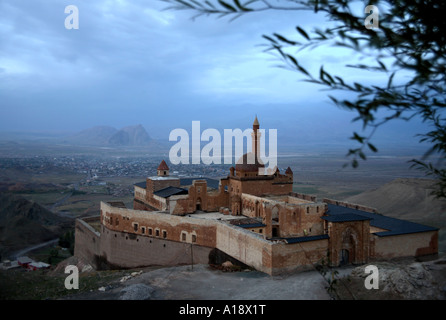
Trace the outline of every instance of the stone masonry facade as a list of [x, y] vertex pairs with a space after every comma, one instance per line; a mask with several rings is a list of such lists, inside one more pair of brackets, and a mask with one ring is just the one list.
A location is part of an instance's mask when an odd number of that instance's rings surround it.
[[196, 180], [186, 189], [181, 186], [180, 179], [169, 175], [169, 169], [164, 160], [160, 165], [156, 176], [148, 177], [144, 183], [135, 185], [133, 209], [129, 209], [121, 204], [101, 202], [100, 231], [88, 227], [88, 221], [77, 220], [75, 254], [97, 265], [97, 261], [104, 261], [112, 266], [127, 267], [154, 265], [173, 265], [195, 263], [209, 263], [216, 252], [222, 253], [244, 264], [271, 275], [308, 269], [328, 258], [330, 265], [335, 266], [343, 264], [362, 264], [377, 259], [436, 254], [438, 250], [438, 229], [390, 218], [378, 214], [373, 208], [327, 199], [320, 201], [314, 196], [292, 192], [294, 177], [290, 166], [283, 174], [277, 169], [267, 174], [259, 155], [259, 124], [256, 117], [253, 126], [253, 139], [252, 152], [244, 154], [225, 178], [221, 179], [217, 190], [209, 190], [206, 180]]

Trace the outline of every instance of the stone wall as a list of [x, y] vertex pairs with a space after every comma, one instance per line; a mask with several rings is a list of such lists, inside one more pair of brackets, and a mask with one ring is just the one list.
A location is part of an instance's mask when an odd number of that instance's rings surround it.
[[95, 263], [95, 258], [100, 252], [100, 246], [101, 238], [100, 233], [93, 228], [88, 222], [99, 222], [101, 217], [97, 216], [92, 218], [76, 219], [75, 224], [75, 240], [74, 255], [84, 261], [90, 264], [97, 269], [97, 265]]
[[146, 189], [147, 197], [149, 197], [155, 192], [162, 189], [166, 188], [170, 186], [175, 187], [180, 187], [180, 179], [172, 177], [148, 177], [146, 180]]
[[264, 256], [264, 252], [270, 251], [270, 243], [267, 241], [260, 235], [241, 228], [230, 226], [219, 222], [216, 234], [216, 247], [220, 250], [245, 264], [251, 266], [260, 271], [271, 274], [271, 263], [267, 263], [268, 258]]
[[354, 204], [347, 202], [335, 200], [325, 198], [324, 197], [323, 202], [330, 204], [337, 205], [345, 207], [363, 211], [373, 213], [377, 213], [377, 210], [374, 208], [356, 204]]
[[168, 266], [196, 264], [207, 264], [209, 261], [209, 254], [213, 248], [206, 247], [186, 242], [172, 241], [157, 237], [153, 237], [138, 235], [132, 233], [118, 232], [104, 228], [101, 237], [101, 249], [100, 256], [105, 259], [112, 265], [118, 265], [125, 268], [131, 268], [156, 265], [161, 266]]
[[361, 221], [332, 222], [328, 222], [328, 232], [330, 237], [329, 248], [331, 265], [338, 266], [341, 262], [342, 250], [347, 250], [349, 259], [348, 263], [358, 264], [365, 263], [369, 260], [370, 246], [370, 220], [359, 220]]
[[120, 208], [111, 206], [101, 201], [102, 223], [107, 229], [119, 232], [130, 233], [145, 236], [151, 236], [173, 241], [183, 241], [183, 234], [194, 234], [194, 244], [210, 247], [215, 247], [215, 224], [209, 220], [190, 217], [180, 217], [175, 215], [171, 215], [167, 213], [142, 211]]
[[322, 262], [322, 259], [326, 259], [327, 255], [328, 239], [323, 239], [319, 240], [290, 244], [276, 243], [271, 245], [271, 264], [272, 262], [271, 274], [274, 275], [309, 270], [313, 269], [318, 264]]
[[280, 241], [267, 241], [261, 236], [244, 229], [231, 227], [224, 224], [220, 224], [217, 229], [217, 248], [242, 262], [270, 275], [278, 275], [280, 274], [311, 269], [326, 256], [328, 245], [327, 239], [291, 244], [287, 244]]
[[183, 215], [195, 212], [197, 209], [208, 212], [217, 211], [222, 207], [227, 207], [229, 202], [229, 193], [224, 190], [224, 185], [220, 186], [219, 191], [209, 192], [207, 190], [207, 182], [204, 180], [195, 180], [193, 184], [188, 191], [188, 195], [174, 196], [170, 197], [169, 206], [171, 215]]
[[438, 231], [431, 231], [427, 232], [423, 232], [408, 234], [390, 236], [380, 237], [376, 235], [373, 235], [374, 241], [374, 253], [372, 257], [378, 259], [385, 259], [403, 257], [419, 256], [438, 253]]
[[[172, 265], [196, 263], [208, 263], [210, 251], [217, 249], [245, 264], [271, 275], [309, 269], [326, 257], [327, 249], [332, 254], [331, 259], [334, 265], [338, 265], [340, 250], [346, 249], [353, 250], [351, 255], [353, 264], [368, 262], [369, 254], [375, 259], [422, 255], [438, 252], [438, 231], [395, 236], [380, 237], [370, 234], [369, 221], [339, 222], [329, 224], [330, 239], [326, 239], [288, 244], [281, 240], [273, 241], [266, 240], [264, 236], [239, 227], [230, 225], [223, 221], [213, 220], [184, 216], [182, 217], [165, 213], [134, 210], [117, 207], [101, 202], [101, 235], [84, 221], [76, 220], [76, 236], [75, 255], [91, 263], [98, 257], [111, 264], [129, 268], [150, 265]], [[305, 217], [309, 227], [320, 224], [320, 212], [308, 213], [302, 208], [304, 212], [296, 212], [296, 220], [302, 229], [305, 225], [297, 219]], [[272, 206], [262, 204], [266, 219], [272, 219]], [[290, 225], [292, 215], [283, 213], [278, 220]], [[265, 233], [271, 233], [271, 224], [268, 224]], [[289, 207], [300, 208], [298, 204]]]

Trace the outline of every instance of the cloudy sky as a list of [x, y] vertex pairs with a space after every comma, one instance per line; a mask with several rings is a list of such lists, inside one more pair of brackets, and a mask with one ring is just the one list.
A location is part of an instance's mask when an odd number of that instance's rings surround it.
[[[0, 131], [77, 131], [98, 125], [106, 125], [118, 128], [130, 125], [142, 124], [153, 138], [166, 139], [173, 128], [190, 128], [192, 120], [200, 120], [203, 128], [248, 128], [257, 114], [263, 128], [276, 128], [290, 135], [314, 136], [320, 133], [322, 138], [336, 134], [346, 141], [356, 127], [350, 124], [354, 114], [338, 109], [329, 102], [326, 92], [321, 92], [319, 87], [301, 82], [299, 74], [277, 67], [281, 63], [259, 45], [266, 43], [261, 35], [275, 32], [287, 35], [295, 34], [295, 25], [311, 28], [326, 25], [324, 17], [305, 12], [265, 12], [247, 15], [233, 21], [212, 16], [192, 20], [193, 12], [171, 10], [163, 11], [167, 4], [158, 0], [0, 0]], [[351, 61], [352, 55], [332, 47], [300, 53], [301, 62], [311, 70], [318, 70], [322, 63], [330, 72], [338, 72], [348, 79], [365, 80], [355, 71], [341, 71], [342, 66]], [[66, 5], [76, 5], [79, 10], [79, 30], [65, 29]], [[412, 138], [419, 126], [399, 124], [398, 132]]]

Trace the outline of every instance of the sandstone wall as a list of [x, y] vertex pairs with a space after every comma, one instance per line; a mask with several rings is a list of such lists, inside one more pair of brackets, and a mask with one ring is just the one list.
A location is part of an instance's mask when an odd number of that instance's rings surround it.
[[424, 232], [391, 236], [380, 237], [375, 235], [373, 235], [375, 245], [374, 246], [373, 258], [382, 259], [386, 259], [400, 257], [420, 256], [430, 254], [434, 254], [438, 253], [438, 231], [430, 231], [428, 232]]
[[76, 219], [75, 224], [75, 240], [74, 255], [79, 258], [83, 261], [90, 264], [96, 268], [95, 261], [95, 256], [99, 255], [100, 249], [100, 244], [101, 238], [100, 233], [87, 223], [91, 221], [99, 222], [99, 217], [92, 218]]

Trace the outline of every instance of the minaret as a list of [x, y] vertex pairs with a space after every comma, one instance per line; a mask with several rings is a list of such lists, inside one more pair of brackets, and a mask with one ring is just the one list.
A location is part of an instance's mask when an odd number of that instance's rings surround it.
[[251, 133], [252, 139], [252, 152], [255, 156], [255, 161], [257, 162], [260, 157], [260, 139], [261, 133], [259, 129], [259, 123], [256, 115], [253, 125], [253, 132]]

